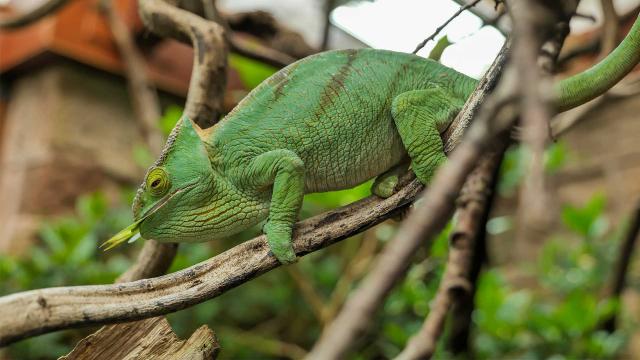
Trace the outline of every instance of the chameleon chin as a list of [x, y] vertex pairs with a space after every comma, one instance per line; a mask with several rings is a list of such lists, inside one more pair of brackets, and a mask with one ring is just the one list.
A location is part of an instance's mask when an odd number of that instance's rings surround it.
[[[184, 116], [174, 128], [160, 157], [148, 171], [133, 203], [135, 222], [102, 244], [108, 249], [134, 238], [137, 234], [163, 242], [191, 242], [215, 240], [238, 233], [268, 218], [264, 229], [272, 252], [279, 261], [286, 264], [297, 260], [291, 242], [293, 229], [305, 193], [330, 191], [349, 188], [377, 176], [372, 192], [383, 197], [390, 196], [396, 183], [398, 170], [407, 156], [411, 161], [411, 168], [422, 183], [427, 184], [441, 164], [446, 161], [440, 131], [446, 129], [477, 85], [476, 80], [431, 60], [408, 54], [374, 49], [326, 51], [298, 61], [279, 71], [256, 88], [216, 125], [203, 131]], [[638, 19], [626, 39], [605, 59], [591, 69], [556, 84], [554, 102], [558, 110], [563, 111], [584, 103], [605, 92], [631, 70], [640, 60], [640, 25]]]

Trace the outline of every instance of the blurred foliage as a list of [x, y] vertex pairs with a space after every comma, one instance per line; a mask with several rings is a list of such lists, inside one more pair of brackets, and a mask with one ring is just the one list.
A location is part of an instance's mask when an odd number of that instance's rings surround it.
[[[546, 244], [536, 263], [520, 269], [538, 283], [533, 289], [522, 290], [507, 281], [507, 273], [499, 268], [488, 269], [479, 278], [472, 324], [472, 346], [474, 359], [512, 358], [525, 359], [552, 359], [613, 358], [622, 351], [635, 324], [623, 320], [619, 332], [607, 335], [596, 327], [603, 318], [619, 308], [618, 301], [603, 299], [598, 295], [609, 275], [624, 226], [612, 229], [604, 215], [606, 198], [597, 194], [583, 206], [565, 205], [562, 211], [562, 221], [566, 230], [554, 235]], [[207, 324], [216, 331], [222, 346], [221, 359], [298, 358], [313, 345], [328, 317], [334, 316], [348, 293], [362, 279], [375, 255], [396, 232], [397, 223], [389, 221], [353, 238], [304, 257], [295, 265], [277, 269], [209, 301], [167, 316], [177, 334], [186, 338], [200, 325]], [[81, 197], [77, 202], [75, 214], [54, 219], [43, 224], [39, 236], [40, 242], [29, 250], [28, 256], [17, 257], [0, 256], [0, 294], [53, 286], [110, 283], [129, 266], [142, 242], [107, 253], [98, 250], [97, 245], [132, 220], [128, 205], [133, 195], [132, 189], [122, 189], [121, 200], [110, 203], [101, 191]], [[449, 226], [438, 237], [430, 249], [421, 249], [417, 254], [407, 276], [390, 295], [351, 359], [390, 358], [398, 354], [411, 336], [420, 328], [435, 294], [447, 255]], [[58, 332], [26, 340], [7, 348], [7, 354], [14, 359], [51, 359], [68, 352], [77, 341], [92, 329]], [[175, 271], [207, 259], [258, 233], [259, 226], [242, 234], [236, 239], [181, 246], [170, 271]], [[301, 217], [308, 217], [352, 202], [368, 195], [370, 182], [353, 189], [328, 193], [306, 195]], [[529, 155], [522, 147], [514, 147], [508, 153], [503, 164], [499, 189], [503, 196], [513, 196], [524, 174]], [[548, 172], [557, 171], [570, 157], [562, 142], [551, 145], [544, 156]], [[273, 70], [232, 58], [237, 67], [249, 72], [241, 76], [246, 84], [256, 85]], [[158, 124], [167, 135], [183, 111], [178, 107], [169, 107]], [[511, 227], [511, 220], [507, 217], [491, 219], [487, 229], [492, 233], [503, 233]], [[153, 160], [145, 147], [135, 147], [133, 157], [144, 168]], [[444, 348], [447, 339], [442, 339], [435, 358], [453, 358]]]
[[491, 358], [502, 357], [532, 359], [581, 359], [585, 358], [598, 359], [615, 358], [626, 344], [629, 333], [637, 325], [623, 322], [622, 329], [612, 334], [599, 330], [598, 326], [603, 319], [620, 309], [617, 299], [602, 299], [599, 295], [611, 273], [614, 264], [617, 246], [622, 237], [625, 226], [611, 232], [607, 231], [607, 221], [604, 215], [605, 199], [600, 195], [596, 195], [583, 206], [579, 207], [565, 205], [562, 212], [562, 219], [568, 233], [557, 235], [546, 242], [535, 266], [527, 272], [541, 285], [535, 290], [517, 290], [508, 285], [501, 272], [495, 269], [483, 273], [479, 282], [476, 297], [477, 309], [474, 315], [474, 322], [477, 327], [474, 339], [474, 348], [479, 358]]

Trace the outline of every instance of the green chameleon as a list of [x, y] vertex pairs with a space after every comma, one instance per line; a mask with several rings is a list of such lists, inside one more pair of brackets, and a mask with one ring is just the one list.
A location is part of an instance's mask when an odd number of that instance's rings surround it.
[[[163, 242], [198, 242], [231, 236], [266, 219], [264, 228], [271, 251], [281, 263], [292, 263], [297, 259], [292, 246], [292, 230], [305, 194], [350, 188], [377, 176], [372, 191], [383, 198], [392, 194], [400, 170], [406, 169], [409, 158], [411, 168], [421, 182], [427, 185], [437, 169], [446, 159], [440, 134], [445, 130], [477, 85], [477, 81], [439, 63], [410, 54], [370, 49], [323, 52], [298, 61], [279, 71], [256, 88], [216, 125], [203, 131], [184, 116], [174, 128], [160, 157], [148, 171], [133, 203], [135, 222], [103, 244], [109, 248], [138, 236]], [[591, 69], [560, 82], [556, 87], [555, 105], [562, 111], [579, 105], [601, 94], [620, 80], [640, 59], [640, 20], [636, 22], [628, 36], [612, 54]]]

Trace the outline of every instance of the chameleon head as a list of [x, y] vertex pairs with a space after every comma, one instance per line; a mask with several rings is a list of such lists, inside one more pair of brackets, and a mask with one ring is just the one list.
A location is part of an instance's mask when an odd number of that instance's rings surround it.
[[193, 212], [197, 212], [215, 195], [214, 176], [206, 148], [191, 120], [184, 116], [175, 127], [169, 137], [162, 153], [154, 165], [149, 168], [143, 182], [138, 189], [132, 206], [135, 222], [101, 245], [106, 249], [110, 249], [132, 238], [136, 239], [138, 231], [143, 238], [176, 242], [197, 240], [192, 237], [202, 235], [189, 221]]

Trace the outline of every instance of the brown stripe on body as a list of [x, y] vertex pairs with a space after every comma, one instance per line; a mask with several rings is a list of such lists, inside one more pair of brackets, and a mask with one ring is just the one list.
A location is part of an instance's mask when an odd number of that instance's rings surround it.
[[274, 102], [278, 101], [281, 97], [285, 95], [284, 89], [287, 84], [290, 80], [290, 74], [293, 74], [299, 63], [297, 62], [288, 66], [275, 74], [270, 80], [270, 82], [273, 87], [273, 92], [274, 96], [273, 100]]
[[340, 90], [344, 90], [344, 82], [347, 76], [350, 74], [353, 63], [357, 57], [357, 51], [352, 49], [344, 50], [344, 52], [347, 56], [347, 62], [340, 67], [337, 73], [333, 75], [325, 87], [318, 104], [319, 109], [314, 112], [316, 118], [324, 112], [324, 107], [332, 103], [333, 96], [337, 96], [335, 88], [333, 85], [336, 84]]

